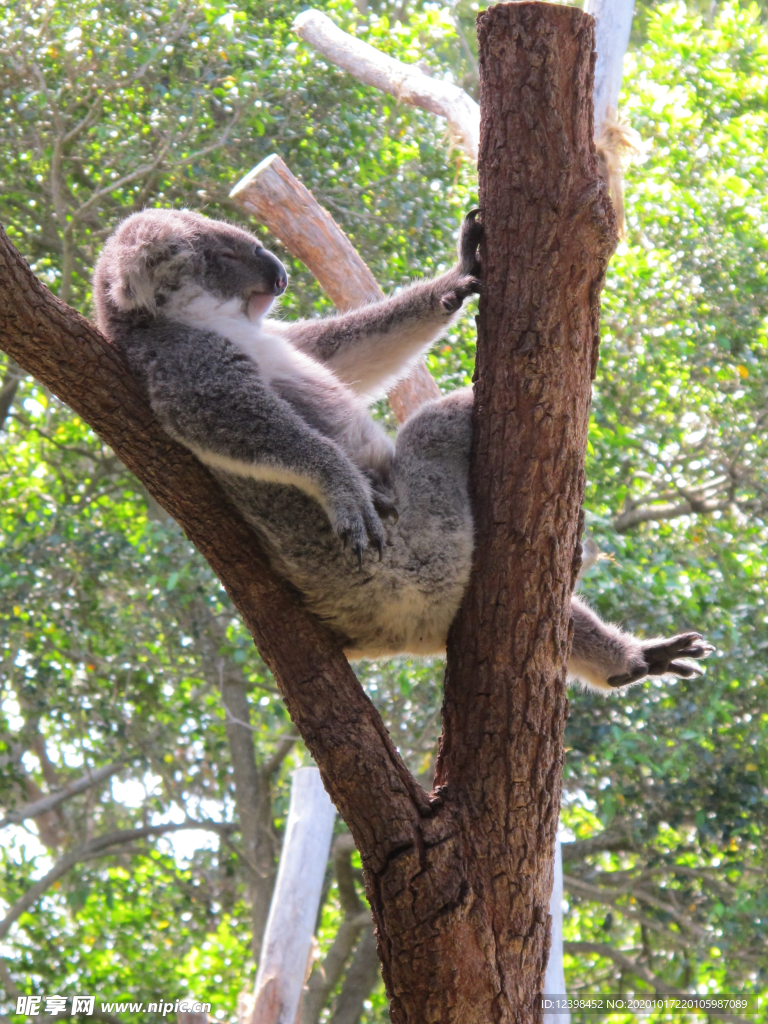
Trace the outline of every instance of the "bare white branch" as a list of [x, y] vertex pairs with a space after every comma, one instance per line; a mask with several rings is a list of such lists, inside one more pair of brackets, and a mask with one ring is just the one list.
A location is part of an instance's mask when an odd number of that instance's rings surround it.
[[595, 18], [595, 45], [597, 53], [594, 87], [594, 114], [595, 136], [599, 137], [605, 123], [617, 111], [623, 73], [623, 60], [628, 46], [633, 18], [634, 0], [586, 0], [584, 10]]
[[308, 964], [330, 846], [336, 810], [325, 791], [317, 768], [306, 767], [293, 772], [290, 804], [278, 874], [260, 956], [253, 1003], [249, 1015], [249, 1024], [274, 1024], [278, 1021], [296, 1022]]
[[317, 10], [308, 10], [300, 14], [294, 21], [294, 29], [301, 38], [329, 60], [361, 81], [390, 94], [401, 101], [444, 117], [448, 123], [455, 143], [476, 163], [478, 157], [479, 139], [479, 106], [461, 87], [430, 77], [417, 68], [390, 57], [368, 44], [339, 29], [328, 16]]

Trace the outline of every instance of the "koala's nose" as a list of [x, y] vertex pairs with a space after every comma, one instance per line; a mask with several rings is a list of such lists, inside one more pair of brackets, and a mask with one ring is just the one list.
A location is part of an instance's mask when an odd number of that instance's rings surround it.
[[275, 296], [281, 295], [285, 290], [287, 286], [288, 280], [287, 272], [281, 262], [270, 252], [264, 250], [260, 253], [262, 261], [263, 271], [267, 286]]

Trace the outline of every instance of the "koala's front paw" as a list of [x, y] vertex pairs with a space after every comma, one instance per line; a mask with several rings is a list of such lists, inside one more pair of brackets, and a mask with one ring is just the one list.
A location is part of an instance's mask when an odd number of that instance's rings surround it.
[[479, 293], [482, 287], [480, 278], [482, 269], [478, 249], [483, 233], [483, 226], [477, 218], [481, 211], [476, 208], [466, 215], [462, 223], [458, 248], [458, 262], [454, 270], [454, 276], [448, 289], [441, 297], [441, 304], [448, 313], [453, 313], [460, 309], [464, 301], [469, 295]]
[[380, 519], [372, 502], [365, 493], [361, 494], [337, 506], [331, 510], [331, 520], [333, 528], [342, 541], [345, 548], [350, 545], [357, 555], [360, 570], [363, 565], [363, 554], [370, 545], [378, 550], [380, 561], [382, 558], [385, 539], [385, 533]]
[[622, 675], [609, 677], [607, 681], [611, 687], [621, 687], [637, 681], [647, 676], [656, 676], [671, 674], [685, 678], [703, 674], [703, 670], [700, 666], [676, 660], [680, 658], [701, 659], [708, 657], [716, 648], [695, 632], [689, 632], [669, 638], [643, 641], [639, 658], [640, 662], [628, 672]]

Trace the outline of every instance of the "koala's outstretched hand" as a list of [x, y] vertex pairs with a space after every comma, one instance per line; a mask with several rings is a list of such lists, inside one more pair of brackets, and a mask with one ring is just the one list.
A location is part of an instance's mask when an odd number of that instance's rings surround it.
[[483, 233], [482, 223], [477, 219], [481, 211], [476, 208], [467, 214], [462, 223], [458, 247], [458, 263], [442, 280], [450, 287], [441, 297], [441, 304], [446, 311], [452, 313], [460, 309], [464, 301], [469, 295], [479, 293], [482, 287], [480, 279], [482, 270], [478, 249]]
[[649, 676], [658, 676], [670, 674], [685, 678], [703, 674], [703, 669], [697, 665], [677, 660], [681, 658], [692, 659], [704, 659], [715, 650], [714, 646], [703, 639], [701, 635], [695, 632], [688, 632], [674, 637], [642, 641], [635, 662], [627, 673], [610, 677], [606, 680], [611, 688], [619, 688], [630, 684]]

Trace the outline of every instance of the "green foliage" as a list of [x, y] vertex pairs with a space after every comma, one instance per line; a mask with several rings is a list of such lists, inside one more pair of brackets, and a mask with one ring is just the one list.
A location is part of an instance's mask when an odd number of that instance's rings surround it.
[[[601, 612], [648, 636], [699, 627], [719, 648], [704, 680], [647, 682], [611, 700], [574, 692], [567, 734], [564, 825], [593, 848], [566, 862], [569, 992], [648, 987], [582, 942], [622, 951], [672, 987], [733, 992], [765, 991], [768, 947], [765, 846], [768, 781], [766, 650], [766, 350], [768, 39], [756, 9], [725, 5], [710, 24], [671, 4], [645, 11], [637, 51], [628, 57], [623, 107], [648, 147], [626, 182], [629, 237], [612, 261], [604, 297], [603, 348], [596, 388], [588, 470], [587, 523], [604, 556], [583, 582], [583, 593]], [[86, 425], [31, 380], [25, 380], [0, 435], [0, 793], [8, 809], [121, 757], [119, 775], [6, 836], [0, 898], [9, 906], [63, 853], [93, 835], [160, 822], [213, 822], [233, 828], [145, 841], [77, 865], [13, 926], [4, 949], [12, 979], [24, 993], [95, 992], [109, 1002], [193, 993], [231, 1020], [238, 992], [253, 984], [249, 883], [234, 801], [233, 766], [219, 689], [225, 675], [248, 688], [256, 760], [265, 766], [292, 729], [270, 678], [208, 568]], [[432, 116], [397, 103], [322, 62], [290, 32], [299, 2], [88, 3], [68, 1], [9, 6], [0, 11], [3, 104], [0, 219], [46, 283], [87, 314], [90, 270], [103, 240], [122, 216], [145, 205], [182, 205], [242, 221], [228, 191], [256, 162], [277, 151], [345, 228], [385, 289], [449, 263], [460, 214], [474, 203], [475, 179]], [[368, 4], [331, 0], [321, 5], [347, 29], [403, 60], [423, 62], [474, 91], [477, 78], [470, 23], [477, 4]], [[413, 770], [429, 781], [439, 727], [441, 664], [403, 660], [364, 666], [359, 673]], [[471, 379], [475, 335], [470, 315], [430, 357], [430, 367], [445, 390]], [[285, 315], [314, 315], [330, 307], [304, 268], [269, 240], [292, 270]], [[269, 830], [279, 847], [290, 769], [308, 757], [297, 743], [272, 776]], [[324, 954], [343, 914], [334, 884], [330, 886], [317, 936]], [[381, 988], [363, 1010], [366, 1023], [388, 1019]]]

